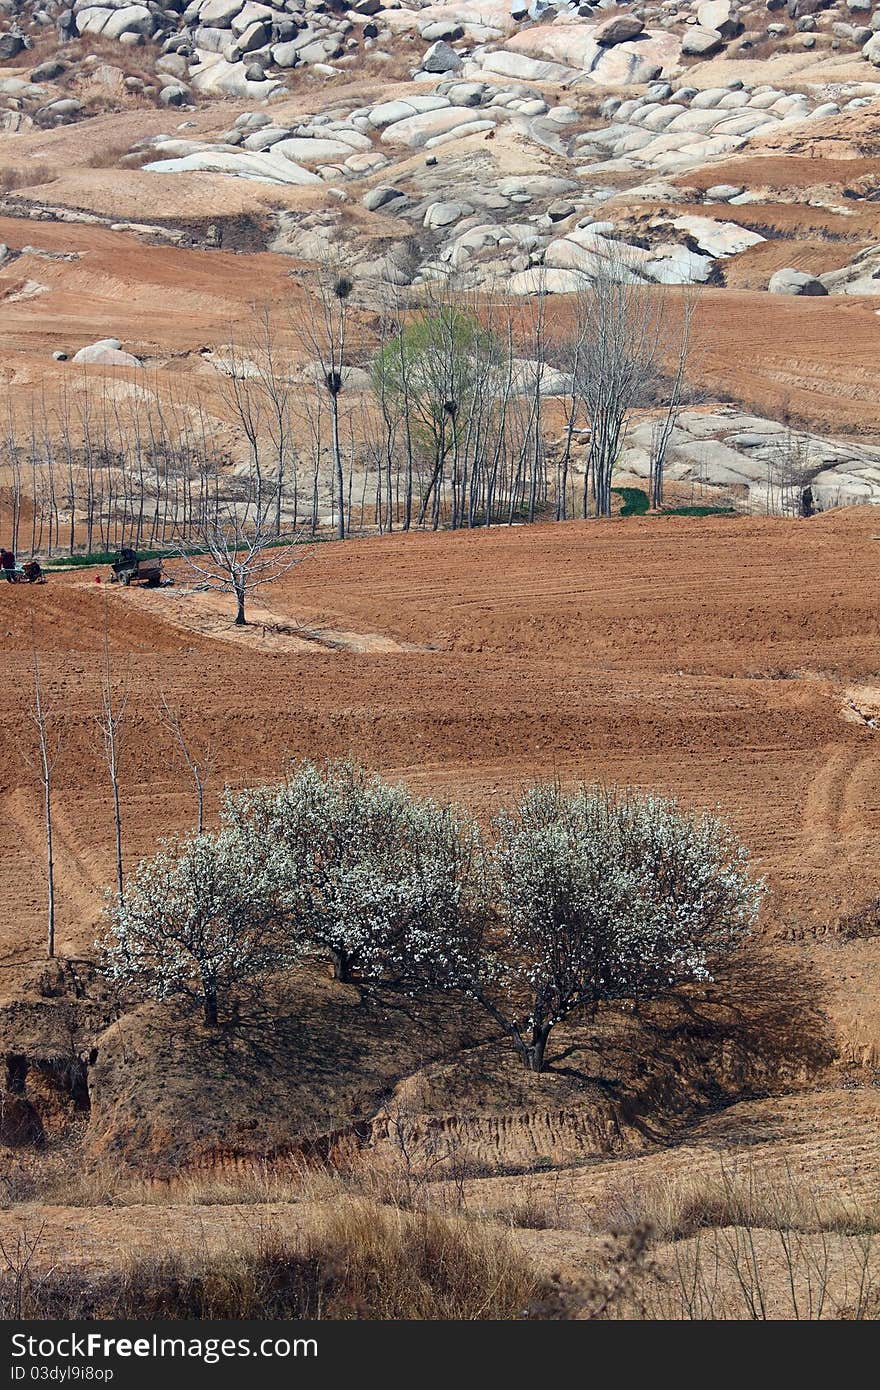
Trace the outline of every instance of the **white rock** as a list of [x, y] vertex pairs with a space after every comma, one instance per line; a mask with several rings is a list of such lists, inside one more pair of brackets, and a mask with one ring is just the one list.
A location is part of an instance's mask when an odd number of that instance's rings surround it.
[[141, 361], [132, 354], [122, 351], [120, 341], [112, 338], [99, 341], [78, 350], [73, 356], [72, 361], [76, 363], [126, 367], [142, 367]]
[[691, 235], [699, 247], [713, 257], [725, 257], [737, 254], [765, 240], [764, 236], [731, 222], [720, 222], [710, 218], [690, 215], [685, 215], [674, 220], [672, 226]]
[[414, 95], [404, 100], [393, 100], [378, 104], [369, 111], [369, 122], [374, 128], [381, 129], [408, 118], [413, 115], [433, 110], [446, 109], [450, 104], [446, 98], [438, 96], [422, 96]]
[[190, 72], [190, 84], [197, 92], [222, 94], [245, 99], [264, 99], [276, 92], [284, 90], [284, 84], [274, 78], [261, 82], [248, 80], [245, 75], [246, 67], [244, 63], [230, 63], [220, 56], [201, 53], [202, 63]]
[[687, 30], [683, 38], [681, 51], [684, 56], [708, 57], [718, 52], [722, 47], [724, 42], [722, 36], [717, 30], [695, 27]]
[[433, 138], [453, 130], [457, 127], [473, 124], [473, 114], [467, 109], [451, 107], [437, 110], [421, 112], [386, 126], [381, 137], [384, 142], [407, 145], [413, 148], [420, 148]]
[[424, 149], [432, 149], [475, 134], [486, 132], [495, 127], [495, 123], [487, 119], [473, 120], [452, 130], [430, 138], [425, 143]]
[[329, 138], [314, 138], [293, 137], [283, 139], [273, 146], [273, 154], [280, 155], [299, 164], [310, 165], [324, 164], [335, 159], [344, 158], [351, 154], [352, 147], [343, 141]]
[[[259, 3], [254, 0], [247, 0], [232, 19], [231, 24], [232, 31], [237, 35], [242, 35], [252, 23], [266, 21], [271, 26], [274, 11], [267, 5]], [[235, 0], [230, 0], [231, 5]]]
[[439, 229], [450, 225], [459, 219], [463, 214], [463, 208], [456, 202], [434, 202], [426, 209], [423, 221], [425, 227], [431, 229]]
[[770, 278], [768, 285], [769, 293], [799, 296], [825, 296], [828, 292], [826, 288], [817, 277], [793, 268], [784, 268], [775, 272]]
[[182, 157], [152, 162], [142, 166], [148, 171], [159, 173], [177, 173], [200, 172], [231, 175], [264, 182], [296, 185], [317, 184], [321, 182], [317, 175], [273, 153], [254, 153], [241, 151], [225, 152], [204, 152]]
[[534, 268], [512, 274], [507, 282], [508, 292], [515, 295], [551, 294], [555, 293], [568, 294], [575, 293], [590, 283], [588, 277], [575, 270]]
[[199, 21], [201, 25], [208, 27], [228, 28], [236, 16], [244, 6], [245, 0], [207, 0], [199, 7]]

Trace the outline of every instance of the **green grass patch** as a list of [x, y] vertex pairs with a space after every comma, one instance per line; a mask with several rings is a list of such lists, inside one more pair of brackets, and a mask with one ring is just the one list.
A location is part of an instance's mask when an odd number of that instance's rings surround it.
[[[104, 565], [110, 565], [118, 559], [118, 551], [112, 552], [95, 552], [70, 556], [56, 557], [44, 563], [44, 569], [63, 569]], [[149, 550], [138, 553], [140, 560], [168, 558], [177, 552], [166, 550]]]
[[662, 514], [669, 516], [686, 516], [703, 517], [715, 515], [732, 516], [736, 514], [733, 508], [729, 506], [696, 505], [671, 508], [664, 508]]
[[620, 516], [645, 515], [649, 510], [649, 499], [647, 493], [642, 489], [634, 487], [613, 487], [611, 491], [619, 495], [623, 500], [623, 505], [620, 512]]
[[[111, 552], [93, 552], [68, 556], [57, 556], [43, 563], [43, 568], [47, 570], [61, 570], [111, 565], [118, 559], [119, 551], [115, 550]], [[193, 547], [147, 550], [140, 550], [136, 552], [140, 561], [159, 559], [174, 559], [183, 556], [195, 556], [204, 552], [201, 547]], [[297, 545], [310, 545], [328, 542], [330, 537], [310, 536], [298, 540]], [[289, 539], [281, 539], [267, 543], [267, 548], [283, 548], [291, 543]]]
[[[620, 512], [620, 516], [647, 515], [650, 510], [649, 496], [645, 490], [635, 487], [614, 487], [610, 490], [623, 498], [623, 505]], [[700, 504], [665, 508], [656, 514], [666, 516], [680, 516], [703, 517], [718, 515], [732, 516], [736, 514], [733, 508], [727, 505]]]

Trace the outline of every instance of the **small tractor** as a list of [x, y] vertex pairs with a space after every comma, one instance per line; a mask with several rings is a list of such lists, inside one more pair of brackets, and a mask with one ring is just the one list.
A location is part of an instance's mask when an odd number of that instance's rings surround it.
[[136, 551], [130, 548], [122, 548], [112, 566], [109, 578], [111, 583], [120, 583], [127, 588], [131, 583], [141, 584], [149, 588], [154, 588], [169, 582], [162, 579], [162, 564], [160, 559], [139, 559]]
[[46, 583], [46, 576], [37, 560], [30, 560], [17, 567], [5, 568], [1, 571], [8, 582], [17, 583], [42, 584]]

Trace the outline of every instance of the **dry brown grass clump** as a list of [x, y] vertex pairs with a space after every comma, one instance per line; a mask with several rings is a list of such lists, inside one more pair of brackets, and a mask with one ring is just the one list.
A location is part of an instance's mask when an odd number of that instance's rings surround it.
[[411, 1213], [353, 1197], [317, 1211], [303, 1238], [290, 1244], [270, 1237], [215, 1253], [152, 1256], [133, 1259], [112, 1275], [92, 1274], [75, 1267], [53, 1266], [44, 1274], [38, 1268], [40, 1233], [20, 1233], [14, 1242], [1, 1246], [3, 1271], [0, 1277], [0, 1318], [103, 1319], [230, 1319], [507, 1320], [523, 1318], [544, 1291], [541, 1281], [505, 1232], [470, 1221], [449, 1219], [436, 1213]]
[[365, 1199], [353, 1199], [333, 1207], [308, 1238], [307, 1252], [327, 1275], [327, 1316], [390, 1319], [492, 1320], [521, 1318], [540, 1290], [538, 1278], [504, 1233], [472, 1221], [449, 1218], [434, 1212], [405, 1213], [398, 1207], [377, 1205]]
[[336, 60], [340, 67], [353, 67], [356, 71], [357, 79], [366, 81], [378, 79], [388, 82], [407, 82], [411, 80], [412, 72], [419, 67], [419, 50], [417, 45], [408, 48], [405, 44], [397, 44], [393, 51], [384, 56], [384, 50], [375, 50], [368, 52], [359, 51], [355, 56], [348, 59]]
[[851, 1191], [820, 1195], [805, 1187], [788, 1169], [759, 1173], [749, 1165], [743, 1168], [729, 1167], [722, 1162], [716, 1169], [666, 1173], [651, 1180], [609, 1192], [598, 1220], [610, 1229], [628, 1229], [648, 1225], [656, 1242], [685, 1240], [711, 1228], [746, 1227], [757, 1230], [781, 1230], [806, 1233], [880, 1234], [880, 1204]]
[[39, 163], [28, 165], [20, 168], [8, 166], [0, 167], [0, 193], [11, 192], [18, 188], [38, 186], [52, 180], [57, 176], [56, 171], [44, 164]]
[[133, 47], [120, 45], [117, 41], [93, 34], [84, 34], [56, 51], [52, 56], [71, 64], [71, 75], [75, 76], [75, 65], [90, 57], [122, 70], [124, 77], [133, 77], [145, 83], [155, 82], [154, 64], [162, 52], [157, 45], [147, 43]]

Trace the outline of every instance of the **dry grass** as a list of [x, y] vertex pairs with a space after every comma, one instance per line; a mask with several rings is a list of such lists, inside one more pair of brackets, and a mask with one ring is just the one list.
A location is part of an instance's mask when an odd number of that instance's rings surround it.
[[87, 80], [76, 87], [77, 98], [82, 104], [82, 117], [90, 117], [111, 114], [121, 111], [153, 108], [158, 104], [156, 99], [147, 94], [129, 92], [121, 83], [109, 85], [94, 80]]
[[554, 1220], [554, 1214], [547, 1204], [534, 1197], [524, 1196], [523, 1198], [509, 1205], [496, 1208], [491, 1213], [493, 1219], [516, 1229], [533, 1229], [538, 1230], [552, 1228], [557, 1224]]
[[431, 1212], [408, 1213], [394, 1206], [379, 1206], [367, 1200], [354, 1198], [330, 1208], [318, 1229], [307, 1237], [307, 1255], [330, 1274], [326, 1306], [330, 1317], [475, 1320], [520, 1318], [540, 1291], [539, 1280], [504, 1232], [484, 1225]]
[[606, 1193], [604, 1207], [595, 1217], [600, 1225], [613, 1230], [649, 1226], [655, 1242], [681, 1241], [713, 1228], [744, 1227], [756, 1230], [781, 1230], [811, 1234], [826, 1232], [847, 1235], [880, 1235], [880, 1203], [853, 1193], [817, 1194], [804, 1186], [788, 1169], [760, 1173], [750, 1165], [739, 1168], [721, 1162], [717, 1169], [667, 1173], [646, 1183], [633, 1184]]
[[[122, 1230], [127, 1205], [200, 1206], [253, 1205], [243, 1234], [239, 1215], [207, 1221], [212, 1246], [174, 1255], [122, 1257], [115, 1273], [85, 1273], [40, 1254], [39, 1206], [33, 1189], [22, 1188], [18, 1236], [0, 1243], [0, 1317], [439, 1319], [648, 1319], [875, 1318], [880, 1310], [878, 1204], [854, 1194], [814, 1193], [786, 1169], [758, 1174], [752, 1166], [661, 1174], [652, 1180], [607, 1192], [600, 1207], [583, 1208], [576, 1223], [545, 1188], [519, 1188], [516, 1202], [469, 1210], [464, 1190], [399, 1171], [288, 1161], [217, 1173], [191, 1172], [166, 1183], [134, 1182], [108, 1167], [56, 1178], [57, 1201], [117, 1206]], [[552, 1229], [556, 1239], [576, 1225], [578, 1275], [548, 1278], [534, 1267], [525, 1230]], [[295, 1206], [298, 1234], [279, 1237], [262, 1226], [273, 1204]], [[585, 1234], [594, 1253], [583, 1255]]]
[[0, 167], [0, 193], [11, 192], [18, 188], [39, 186], [52, 180], [57, 177], [57, 172], [44, 164], [36, 163], [21, 167], [12, 167], [8, 166]]
[[767, 1230], [744, 1225], [706, 1230], [661, 1252], [646, 1277], [634, 1281], [621, 1315], [669, 1320], [875, 1320], [880, 1314], [880, 1291], [876, 1241], [872, 1235], [840, 1235], [827, 1231], [807, 1233], [782, 1226]]
[[129, 169], [138, 168], [149, 161], [153, 156], [153, 152], [148, 149], [132, 152], [130, 140], [120, 140], [108, 144], [88, 157], [84, 162], [85, 167], [93, 169], [100, 169], [122, 167]]
[[0, 1314], [2, 1318], [46, 1318], [229, 1319], [510, 1320], [526, 1317], [530, 1306], [546, 1292], [541, 1280], [504, 1231], [434, 1213], [410, 1213], [354, 1197], [317, 1210], [301, 1239], [285, 1243], [269, 1235], [216, 1252], [132, 1258], [111, 1275], [83, 1273], [82, 1269], [55, 1265], [43, 1273], [39, 1263], [40, 1231], [24, 1232], [0, 1248]]
[[420, 56], [423, 46], [416, 42], [409, 46], [398, 41], [392, 52], [383, 57], [384, 50], [358, 51], [356, 55], [351, 55], [335, 62], [333, 66], [339, 66], [343, 69], [354, 68], [358, 82], [377, 79], [387, 82], [410, 82], [413, 71], [418, 69]]
[[125, 77], [133, 77], [147, 84], [155, 82], [154, 63], [161, 54], [160, 47], [148, 43], [134, 47], [121, 45], [114, 40], [91, 34], [86, 34], [56, 50], [52, 56], [71, 64], [71, 77], [76, 75], [75, 65], [90, 57], [96, 58], [101, 62], [120, 69]]

